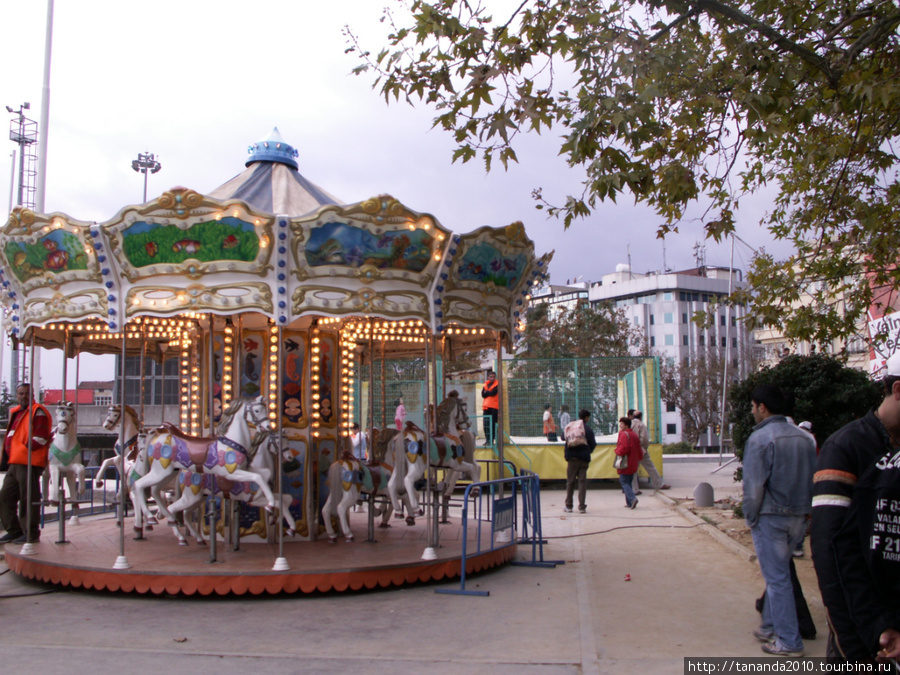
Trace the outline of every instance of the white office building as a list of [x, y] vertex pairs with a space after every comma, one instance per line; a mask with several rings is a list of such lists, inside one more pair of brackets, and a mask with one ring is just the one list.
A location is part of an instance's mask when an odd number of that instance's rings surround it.
[[[729, 378], [746, 376], [745, 359], [753, 344], [752, 332], [746, 329], [742, 320], [746, 313], [746, 307], [725, 305], [724, 301], [732, 287], [742, 286], [742, 273], [738, 270], [708, 266], [676, 272], [636, 273], [622, 263], [613, 274], [604, 275], [600, 281], [590, 284], [589, 297], [591, 305], [611, 301], [615, 307], [624, 309], [630, 322], [643, 331], [651, 353], [659, 355], [671, 364], [681, 363], [712, 346], [726, 349], [729, 356]], [[670, 403], [663, 402], [662, 444], [681, 441], [682, 421], [680, 411]], [[703, 329], [691, 320], [697, 311], [712, 313], [714, 319]], [[707, 435], [699, 443], [717, 445], [719, 441]]]

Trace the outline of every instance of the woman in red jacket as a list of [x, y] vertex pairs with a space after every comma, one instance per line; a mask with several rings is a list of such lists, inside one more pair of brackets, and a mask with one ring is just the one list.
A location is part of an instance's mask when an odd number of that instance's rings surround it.
[[634, 493], [632, 485], [633, 475], [638, 469], [643, 453], [639, 438], [631, 428], [631, 419], [622, 416], [619, 421], [619, 432], [615, 454], [619, 456], [627, 456], [628, 460], [626, 468], [617, 469], [621, 485], [626, 497], [626, 507], [632, 509], [636, 508], [638, 500]]

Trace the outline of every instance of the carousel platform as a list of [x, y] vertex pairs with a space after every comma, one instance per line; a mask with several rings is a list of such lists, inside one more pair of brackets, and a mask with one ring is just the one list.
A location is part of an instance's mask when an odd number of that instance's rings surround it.
[[[457, 519], [442, 526], [435, 560], [421, 560], [427, 544], [426, 518], [419, 518], [412, 528], [399, 519], [386, 529], [376, 528], [374, 544], [365, 542], [367, 516], [363, 513], [349, 514], [357, 540], [284, 542], [284, 554], [289, 570], [272, 571], [279, 551], [276, 544], [242, 542], [238, 551], [224, 541], [217, 542], [217, 562], [210, 562], [210, 548], [191, 542], [189, 546], [179, 546], [169, 527], [156, 526], [143, 541], [133, 541], [128, 530], [124, 550], [131, 569], [113, 569], [119, 553], [119, 530], [112, 515], [89, 520], [67, 530], [68, 544], [56, 544], [57, 526], [45, 527], [40, 542], [33, 544], [34, 555], [21, 555], [22, 545], [8, 544], [5, 548], [6, 563], [13, 572], [25, 578], [66, 587], [102, 591], [160, 595], [226, 595], [301, 594], [363, 590], [441, 581], [461, 576], [462, 530]], [[478, 553], [478, 532], [468, 534], [466, 575], [488, 570], [513, 560], [516, 550], [515, 543], [491, 550], [489, 526], [480, 534], [482, 553]]]

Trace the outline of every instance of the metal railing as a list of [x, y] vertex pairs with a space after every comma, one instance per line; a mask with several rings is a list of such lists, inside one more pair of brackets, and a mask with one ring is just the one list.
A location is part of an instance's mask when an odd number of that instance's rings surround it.
[[[540, 505], [540, 482], [537, 474], [525, 470], [519, 476], [470, 484], [465, 491], [461, 516], [462, 542], [460, 565], [460, 589], [438, 588], [436, 593], [488, 596], [490, 592], [469, 590], [465, 587], [467, 562], [469, 557], [491, 552], [515, 545], [526, 544], [531, 546], [531, 560], [514, 561], [510, 564], [551, 568], [565, 561], [544, 561]], [[474, 531], [474, 551], [470, 549], [469, 534]]]

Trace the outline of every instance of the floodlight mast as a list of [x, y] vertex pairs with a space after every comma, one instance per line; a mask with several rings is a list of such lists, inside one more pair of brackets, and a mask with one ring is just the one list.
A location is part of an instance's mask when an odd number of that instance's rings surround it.
[[154, 174], [160, 171], [161, 167], [161, 163], [156, 159], [154, 154], [150, 153], [139, 153], [138, 158], [132, 161], [132, 166], [133, 170], [144, 175], [143, 198], [143, 203], [147, 203], [147, 181], [149, 172]]

